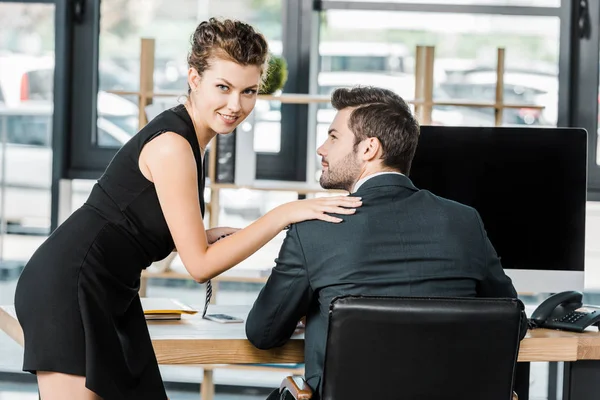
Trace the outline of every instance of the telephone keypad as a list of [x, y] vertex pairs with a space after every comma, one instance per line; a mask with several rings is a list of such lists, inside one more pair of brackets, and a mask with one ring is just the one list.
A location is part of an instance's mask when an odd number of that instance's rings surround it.
[[587, 315], [587, 313], [576, 312], [574, 311], [570, 313], [569, 313], [558, 319], [555, 319], [555, 321], [560, 322], [570, 323], [574, 323], [580, 319]]

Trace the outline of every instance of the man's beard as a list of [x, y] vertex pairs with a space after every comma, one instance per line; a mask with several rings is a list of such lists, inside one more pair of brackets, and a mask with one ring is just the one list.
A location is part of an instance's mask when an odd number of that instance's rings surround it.
[[351, 191], [360, 173], [360, 165], [356, 158], [356, 152], [352, 151], [334, 166], [329, 165], [326, 171], [323, 171], [320, 178], [320, 184], [323, 189], [338, 189]]

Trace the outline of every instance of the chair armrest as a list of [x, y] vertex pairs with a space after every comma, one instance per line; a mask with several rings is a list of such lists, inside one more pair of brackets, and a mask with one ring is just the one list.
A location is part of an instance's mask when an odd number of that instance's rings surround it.
[[302, 377], [296, 377], [288, 376], [284, 378], [280, 386], [280, 391], [282, 394], [285, 390], [292, 395], [296, 400], [307, 400], [312, 398], [312, 390], [306, 383]]

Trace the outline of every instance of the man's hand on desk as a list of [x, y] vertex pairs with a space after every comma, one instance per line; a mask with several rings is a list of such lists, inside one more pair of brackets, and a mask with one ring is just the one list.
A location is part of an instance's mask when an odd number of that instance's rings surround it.
[[217, 227], [209, 229], [206, 232], [209, 245], [211, 245], [215, 243], [221, 236], [229, 235], [234, 233], [240, 230], [239, 228], [223, 227]]

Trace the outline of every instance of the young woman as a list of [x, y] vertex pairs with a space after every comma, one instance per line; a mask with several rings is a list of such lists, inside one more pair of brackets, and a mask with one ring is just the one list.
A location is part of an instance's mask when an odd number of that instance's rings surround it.
[[[165, 400], [166, 396], [138, 294], [141, 271], [155, 261], [165, 257], [176, 248], [186, 269], [195, 280], [203, 282], [229, 269], [255, 252], [289, 224], [310, 219], [319, 219], [336, 223], [342, 220], [326, 213], [351, 214], [361, 204], [359, 199], [345, 196], [297, 201], [277, 207], [244, 229], [218, 228], [205, 230], [203, 223], [205, 182], [202, 164], [206, 146], [216, 134], [230, 134], [254, 109], [259, 86], [267, 65], [268, 51], [266, 39], [250, 26], [238, 21], [211, 19], [200, 24], [193, 35], [188, 74], [189, 94], [186, 103], [163, 112], [137, 134], [118, 152], [94, 187], [86, 203], [57, 228], [32, 256], [18, 282], [15, 299], [16, 312], [25, 336], [24, 370], [36, 373], [42, 399]], [[235, 235], [216, 241], [220, 236], [235, 231]]]

